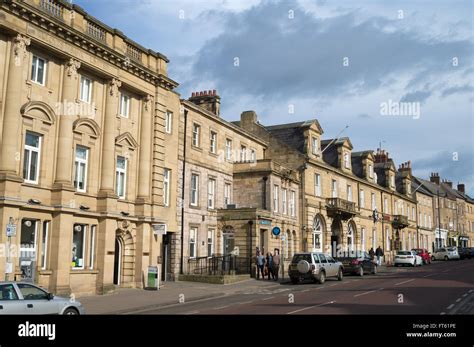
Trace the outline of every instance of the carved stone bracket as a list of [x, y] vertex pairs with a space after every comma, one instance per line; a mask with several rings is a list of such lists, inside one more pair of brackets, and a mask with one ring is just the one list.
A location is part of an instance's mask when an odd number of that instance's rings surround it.
[[31, 42], [32, 41], [28, 38], [19, 34], [13, 39], [13, 50], [15, 62], [16, 65], [19, 66], [27, 56], [27, 46], [29, 46]]
[[72, 58], [67, 62], [66, 66], [66, 70], [67, 76], [72, 78], [77, 80], [78, 74], [77, 72], [81, 65], [82, 64], [78, 61]]
[[120, 80], [113, 78], [109, 83], [109, 90], [110, 96], [114, 97], [118, 97], [119, 93], [119, 88], [120, 88], [122, 84]]

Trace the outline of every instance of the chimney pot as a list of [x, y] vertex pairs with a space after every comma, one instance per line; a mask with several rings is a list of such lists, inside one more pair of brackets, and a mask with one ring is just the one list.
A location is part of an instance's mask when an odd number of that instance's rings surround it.
[[203, 92], [201, 90], [199, 93], [199, 96], [203, 96]]
[[465, 184], [458, 184], [457, 186], [457, 190], [460, 192], [465, 193]]
[[192, 92], [192, 97], [195, 97], [195, 92]]
[[217, 95], [217, 93], [215, 89], [213, 91], [213, 95]]

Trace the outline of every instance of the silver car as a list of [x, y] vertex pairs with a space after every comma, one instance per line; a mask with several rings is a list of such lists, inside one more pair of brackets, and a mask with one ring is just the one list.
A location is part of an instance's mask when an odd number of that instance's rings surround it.
[[292, 283], [296, 284], [303, 279], [310, 279], [321, 284], [325, 282], [326, 278], [331, 277], [336, 277], [339, 281], [343, 280], [343, 266], [341, 262], [337, 261], [330, 256], [322, 253], [312, 252], [307, 253], [299, 253], [294, 255], [291, 263], [289, 266], [289, 275]]
[[85, 310], [80, 302], [67, 298], [55, 296], [41, 288], [30, 283], [20, 282], [0, 282], [0, 314], [20, 314], [24, 315], [31, 314], [40, 314], [44, 315], [48, 314], [75, 315], [84, 314]]

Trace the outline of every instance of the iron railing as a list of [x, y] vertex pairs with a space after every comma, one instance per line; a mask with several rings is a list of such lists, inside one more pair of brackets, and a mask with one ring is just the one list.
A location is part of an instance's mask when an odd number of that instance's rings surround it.
[[233, 255], [225, 255], [221, 256], [188, 258], [186, 273], [192, 275], [211, 275], [220, 276], [224, 275], [247, 274], [249, 273], [249, 259]]

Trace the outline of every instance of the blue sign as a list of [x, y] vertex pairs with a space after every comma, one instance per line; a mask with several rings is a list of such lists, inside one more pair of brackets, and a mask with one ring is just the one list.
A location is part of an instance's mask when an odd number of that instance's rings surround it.
[[272, 233], [276, 236], [278, 236], [280, 234], [281, 230], [280, 228], [276, 226], [276, 228], [275, 226], [272, 230]]
[[271, 220], [259, 220], [259, 223], [262, 225], [271, 225]]

